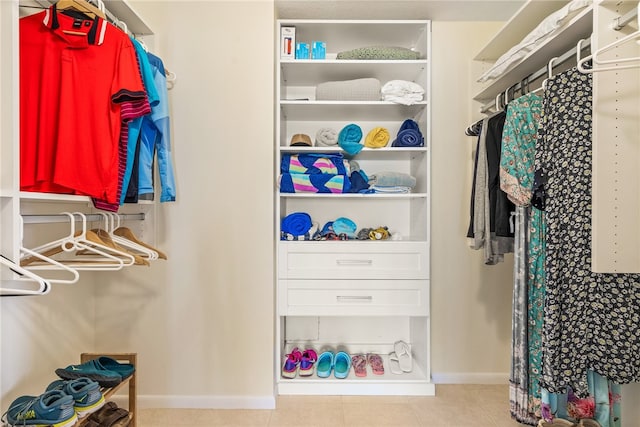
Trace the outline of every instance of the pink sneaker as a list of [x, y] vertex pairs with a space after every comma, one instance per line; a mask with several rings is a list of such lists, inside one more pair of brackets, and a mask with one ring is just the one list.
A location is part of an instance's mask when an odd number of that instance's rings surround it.
[[302, 353], [299, 368], [299, 375], [302, 377], [310, 376], [313, 375], [315, 362], [317, 361], [317, 352], [313, 349], [305, 349]]
[[302, 356], [301, 352], [300, 352], [296, 346], [290, 353], [286, 355], [286, 359], [283, 365], [282, 372], [282, 377], [287, 378], [295, 378]]

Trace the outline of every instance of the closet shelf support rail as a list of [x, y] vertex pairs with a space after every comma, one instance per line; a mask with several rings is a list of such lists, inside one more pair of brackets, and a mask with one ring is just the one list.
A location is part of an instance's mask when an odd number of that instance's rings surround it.
[[[52, 214], [50, 215], [22, 215], [23, 222], [32, 224], [41, 223], [64, 223], [70, 221], [70, 216], [63, 214]], [[145, 213], [137, 213], [135, 214], [118, 214], [121, 220], [145, 220]], [[86, 221], [90, 222], [95, 221], [104, 221], [104, 217], [100, 214], [86, 214]]]
[[638, 8], [634, 8], [620, 17], [614, 19], [611, 28], [616, 31], [618, 31], [625, 27], [628, 23], [634, 20], [638, 14]]

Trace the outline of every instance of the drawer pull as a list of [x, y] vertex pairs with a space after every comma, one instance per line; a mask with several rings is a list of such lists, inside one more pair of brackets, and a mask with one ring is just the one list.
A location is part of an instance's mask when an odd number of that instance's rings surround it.
[[374, 297], [370, 296], [342, 296], [338, 295], [336, 298], [338, 302], [347, 302], [351, 301], [368, 302], [372, 302]]
[[370, 259], [344, 259], [340, 260], [336, 260], [337, 265], [369, 265], [369, 266], [373, 264], [373, 261]]

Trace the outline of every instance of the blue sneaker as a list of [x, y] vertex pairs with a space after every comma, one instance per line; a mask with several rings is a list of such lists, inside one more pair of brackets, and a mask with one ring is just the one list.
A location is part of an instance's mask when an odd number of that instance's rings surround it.
[[105, 400], [101, 391], [98, 383], [88, 378], [81, 378], [73, 380], [57, 380], [53, 382], [47, 387], [47, 391], [52, 390], [59, 390], [73, 397], [74, 401], [74, 408], [79, 418], [82, 418], [96, 411], [104, 405]]
[[103, 387], [114, 387], [122, 382], [122, 377], [119, 373], [106, 369], [96, 360], [91, 360], [79, 365], [71, 365], [63, 369], [56, 369], [55, 373], [61, 378], [67, 380], [71, 380], [85, 377], [93, 380]]
[[76, 424], [78, 418], [73, 405], [73, 398], [61, 391], [57, 390], [52, 390], [46, 392], [39, 396], [23, 396], [16, 399], [10, 406], [6, 413], [8, 426], [62, 427], [70, 427]]

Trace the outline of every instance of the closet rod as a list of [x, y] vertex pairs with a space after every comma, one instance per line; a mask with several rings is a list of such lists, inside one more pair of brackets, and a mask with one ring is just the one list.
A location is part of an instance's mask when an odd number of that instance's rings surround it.
[[[32, 224], [39, 223], [62, 223], [69, 222], [70, 220], [69, 216], [64, 214], [52, 214], [48, 215], [22, 215], [23, 222]], [[117, 214], [120, 220], [145, 220], [145, 213], [137, 213], [135, 214]], [[104, 216], [100, 214], [85, 214], [87, 221], [104, 221]], [[80, 221], [80, 218], [76, 219]]]
[[[575, 59], [576, 55], [576, 47], [574, 46], [573, 48], [561, 55], [552, 62], [554, 66], [560, 65], [566, 62], [571, 59]], [[527, 80], [530, 82], [534, 82], [540, 78], [548, 75], [548, 64], [542, 68], [538, 70], [531, 74], [523, 80]], [[490, 101], [482, 106], [480, 112], [485, 114], [493, 106], [495, 106], [495, 101]], [[506, 89], [509, 90], [513, 90], [514, 92], [521, 89], [522, 85], [522, 81]], [[582, 44], [583, 49], [590, 47], [590, 39], [588, 39]]]
[[612, 25], [612, 29], [616, 31], [620, 30], [630, 22], [634, 20], [638, 14], [638, 8], [634, 8], [620, 17], [614, 19]]

